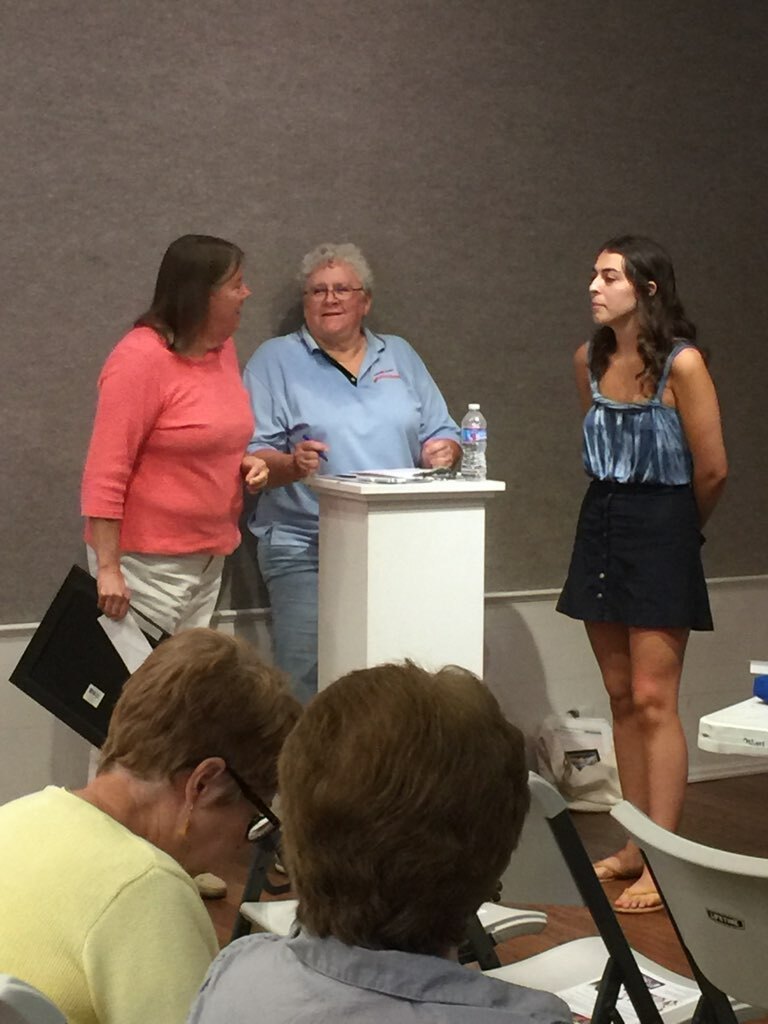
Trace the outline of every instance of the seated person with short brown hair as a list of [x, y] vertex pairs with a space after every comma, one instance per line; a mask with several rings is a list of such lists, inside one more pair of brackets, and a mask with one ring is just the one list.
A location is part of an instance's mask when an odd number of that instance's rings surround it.
[[208, 629], [193, 629], [165, 640], [128, 680], [114, 709], [96, 778], [74, 793], [53, 786], [0, 807], [0, 861], [7, 880], [0, 893], [0, 969], [33, 984], [54, 1002], [72, 1024], [181, 1024], [219, 946], [192, 876], [205, 868], [225, 869], [245, 842], [250, 823], [276, 789], [277, 759], [282, 743], [299, 716], [300, 706], [288, 692], [281, 673], [264, 665], [247, 643]]
[[350, 673], [315, 697], [286, 743], [278, 765], [283, 821], [283, 857], [299, 896], [298, 927], [288, 939], [266, 934], [249, 936], [231, 945], [215, 960], [188, 1024], [280, 1024], [342, 1020], [388, 1024], [402, 1021], [531, 1024], [564, 1024], [572, 1019], [566, 1005], [552, 995], [512, 985], [457, 964], [455, 957], [469, 918], [493, 893], [518, 841], [529, 802], [522, 733], [505, 720], [494, 697], [480, 681], [464, 670], [450, 667], [433, 674], [409, 663], [385, 665]]

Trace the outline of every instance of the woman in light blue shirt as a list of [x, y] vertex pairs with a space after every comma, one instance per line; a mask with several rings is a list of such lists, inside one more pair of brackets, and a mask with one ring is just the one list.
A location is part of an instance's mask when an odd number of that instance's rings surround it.
[[295, 695], [305, 703], [317, 690], [317, 621], [318, 501], [305, 479], [313, 473], [337, 475], [366, 469], [451, 466], [460, 454], [458, 429], [437, 386], [417, 353], [400, 336], [375, 334], [362, 324], [372, 302], [372, 273], [361, 251], [352, 244], [323, 244], [304, 256], [301, 271], [305, 323], [299, 331], [263, 342], [247, 365], [244, 376], [258, 428], [249, 449], [269, 466], [269, 489], [260, 496], [247, 524], [258, 539], [258, 564], [270, 594], [275, 662], [290, 676]]
[[[583, 459], [591, 482], [581, 510], [568, 577], [557, 610], [584, 621], [611, 703], [616, 754], [624, 796], [664, 827], [675, 831], [679, 824], [687, 778], [687, 747], [678, 714], [678, 695], [688, 631], [713, 629], [700, 555], [701, 531], [723, 490], [727, 468], [716, 392], [697, 342], [695, 327], [686, 317], [677, 293], [672, 263], [662, 248], [648, 238], [623, 236], [605, 243], [597, 257], [590, 289], [593, 318], [598, 327], [591, 341], [578, 349], [575, 359], [577, 385], [585, 413]], [[618, 911], [636, 913], [661, 909], [661, 900], [636, 846], [630, 844], [594, 866], [601, 880], [625, 878], [633, 881], [614, 904]]]

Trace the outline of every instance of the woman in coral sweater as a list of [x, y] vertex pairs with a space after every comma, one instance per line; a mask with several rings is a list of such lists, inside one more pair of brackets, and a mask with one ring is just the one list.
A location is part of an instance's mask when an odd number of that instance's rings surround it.
[[83, 478], [82, 501], [91, 570], [97, 578], [100, 609], [111, 618], [123, 618], [130, 603], [168, 632], [209, 624], [220, 587], [224, 557], [238, 546], [243, 481], [251, 492], [264, 486], [269, 472], [261, 459], [243, 454], [255, 428], [248, 397], [242, 384], [232, 335], [239, 324], [242, 305], [250, 293], [242, 278], [243, 252], [232, 243], [206, 235], [186, 235], [171, 243], [161, 262], [152, 304], [110, 354], [100, 375], [98, 406]]

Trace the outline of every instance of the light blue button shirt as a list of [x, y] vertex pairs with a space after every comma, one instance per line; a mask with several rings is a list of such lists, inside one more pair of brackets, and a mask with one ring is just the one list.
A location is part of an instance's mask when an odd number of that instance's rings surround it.
[[296, 1020], [308, 1024], [355, 1020], [356, 1024], [402, 1024], [406, 1022], [429, 1024], [569, 1024], [573, 1018], [565, 1004], [554, 995], [508, 983], [439, 957], [388, 950], [375, 950], [346, 945], [333, 938], [319, 938], [302, 933], [286, 938], [268, 934], [249, 936], [229, 945], [214, 961], [187, 1024], [293, 1024]]
[[[449, 414], [444, 399], [420, 357], [403, 338], [366, 332], [367, 349], [355, 384], [326, 357], [305, 326], [299, 331], [263, 342], [247, 364], [244, 377], [256, 421], [256, 432], [248, 450], [271, 449], [288, 453], [305, 436], [328, 444], [327, 461], [322, 461], [318, 475], [334, 475], [368, 469], [418, 466], [422, 443], [433, 438], [448, 438], [459, 443], [459, 429]], [[304, 546], [318, 542], [318, 500], [311, 488], [303, 482], [263, 491], [247, 523], [254, 534], [261, 537], [272, 526], [271, 543]]]

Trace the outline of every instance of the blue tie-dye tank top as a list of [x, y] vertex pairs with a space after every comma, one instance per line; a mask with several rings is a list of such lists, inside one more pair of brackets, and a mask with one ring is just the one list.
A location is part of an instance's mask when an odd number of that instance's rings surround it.
[[594, 479], [625, 483], [639, 483], [677, 485], [690, 484], [692, 477], [692, 459], [677, 409], [662, 403], [662, 399], [673, 361], [680, 351], [691, 346], [684, 341], [675, 345], [667, 359], [655, 394], [649, 401], [626, 403], [614, 401], [603, 396], [591, 372], [589, 376], [593, 402], [585, 417], [583, 427], [583, 462], [587, 474]]

